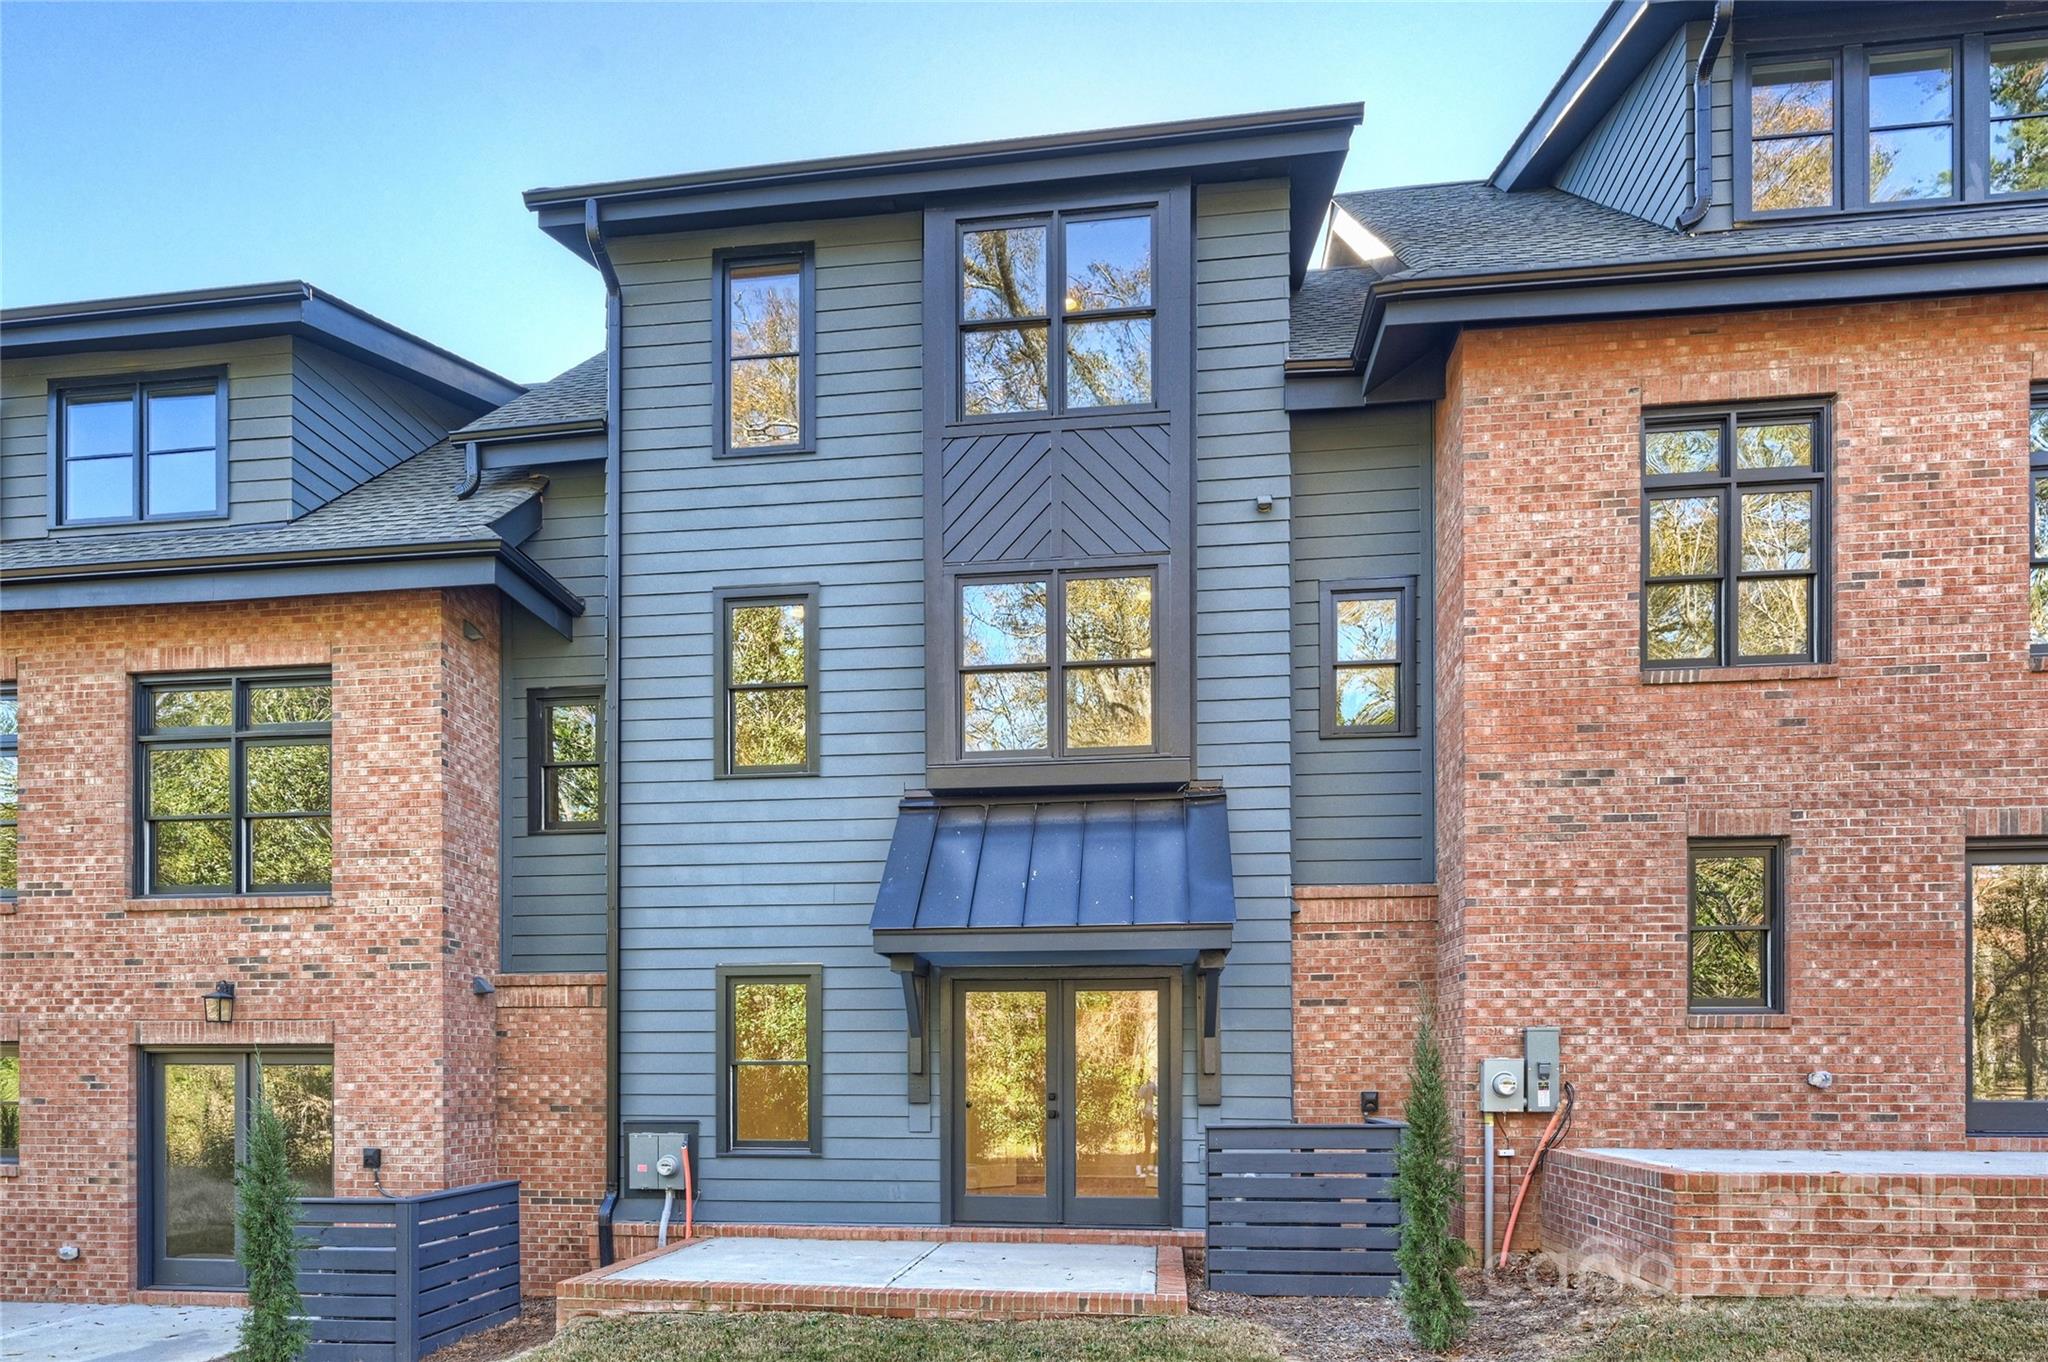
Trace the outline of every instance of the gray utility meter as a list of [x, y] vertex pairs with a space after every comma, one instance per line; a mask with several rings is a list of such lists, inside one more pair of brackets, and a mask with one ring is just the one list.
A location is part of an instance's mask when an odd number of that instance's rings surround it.
[[[628, 1134], [627, 1187], [629, 1191], [682, 1191], [686, 1184], [683, 1161], [694, 1159], [695, 1129], [634, 1131]], [[697, 1171], [693, 1161], [689, 1170], [693, 1174]]]
[[1524, 1093], [1524, 1065], [1522, 1060], [1513, 1058], [1489, 1058], [1482, 1061], [1480, 1096], [1480, 1110], [1485, 1113], [1521, 1112], [1528, 1109]]

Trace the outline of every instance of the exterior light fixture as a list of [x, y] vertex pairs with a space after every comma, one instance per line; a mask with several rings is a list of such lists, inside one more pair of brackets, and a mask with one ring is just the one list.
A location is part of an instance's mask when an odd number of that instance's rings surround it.
[[203, 996], [205, 1022], [217, 1024], [233, 1023], [235, 1007], [235, 987], [232, 982], [223, 980], [217, 983], [213, 991]]

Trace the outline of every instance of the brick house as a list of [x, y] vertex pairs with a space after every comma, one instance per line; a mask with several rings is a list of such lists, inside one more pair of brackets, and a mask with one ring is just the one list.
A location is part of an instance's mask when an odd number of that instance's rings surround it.
[[[653, 1154], [684, 1150], [706, 1221], [1200, 1230], [1209, 1127], [1399, 1114], [1415, 1022], [1433, 1008], [1459, 1095], [1473, 1242], [1501, 1232], [1487, 1188], [1517, 1182], [1568, 1081], [1573, 1122], [1518, 1237], [1682, 1291], [1856, 1287], [2039, 1294], [2048, 1156], [2036, 961], [2048, 951], [2048, 230], [2048, 6], [1615, 4], [1488, 181], [1336, 194], [1353, 105], [528, 192], [540, 228], [593, 264], [606, 289], [607, 351], [528, 391], [300, 284], [8, 311], [0, 326], [0, 729], [21, 793], [0, 828], [0, 1108], [20, 1135], [0, 1159], [0, 1297], [103, 1299], [235, 1286], [226, 1176], [255, 1086], [291, 1102], [303, 1180], [343, 1196], [519, 1178], [527, 1291], [648, 1245], [665, 1197]], [[1480, 1111], [1484, 1060], [1508, 1060], [1521, 1088]], [[1877, 1226], [1872, 1204], [1921, 1197], [1923, 1223]], [[1558, 1059], [1524, 1062], [1524, 1028], [1559, 1027]]]

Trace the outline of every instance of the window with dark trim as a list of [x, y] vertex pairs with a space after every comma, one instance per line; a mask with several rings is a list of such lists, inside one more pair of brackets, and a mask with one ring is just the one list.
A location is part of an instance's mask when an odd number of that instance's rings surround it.
[[1695, 1013], [1783, 1011], [1784, 936], [1783, 923], [1783, 846], [1775, 841], [1742, 842], [1694, 842], [1689, 849], [1688, 930], [1688, 1007]]
[[1745, 173], [1738, 172], [1743, 216], [1766, 217], [2016, 199], [2048, 193], [2048, 34], [1973, 34], [1822, 50], [1745, 54], [1736, 104]]
[[1321, 624], [1321, 734], [1327, 738], [1389, 736], [1411, 736], [1415, 733], [1414, 578], [1341, 581], [1325, 585]]
[[1059, 212], [960, 225], [959, 361], [962, 418], [1143, 407], [1154, 404], [1155, 214], [1149, 207]]
[[604, 824], [602, 758], [603, 744], [602, 693], [588, 689], [535, 691], [529, 694], [528, 758], [529, 764], [529, 826], [533, 832], [587, 832], [601, 830]]
[[140, 892], [151, 895], [325, 892], [331, 883], [331, 682], [325, 673], [253, 673], [148, 680], [138, 688]]
[[65, 382], [51, 395], [52, 520], [66, 526], [215, 517], [226, 513], [226, 405], [223, 379], [217, 373], [156, 379]]
[[718, 1070], [719, 1147], [722, 1152], [816, 1153], [822, 1151], [821, 1069], [823, 998], [821, 966], [719, 966]]
[[19, 703], [17, 689], [12, 685], [0, 686], [0, 899], [11, 899], [17, 894], [19, 878], [19, 836], [18, 825], [19, 779], [18, 737], [19, 723]]
[[18, 1163], [20, 1146], [20, 1089], [21, 1067], [18, 1044], [14, 1042], [0, 1042], [0, 1163]]
[[714, 593], [714, 618], [717, 622], [715, 743], [718, 776], [810, 775], [818, 770], [818, 593], [816, 587], [730, 589]]
[[1968, 1049], [1967, 1132], [1974, 1135], [2048, 1135], [2048, 842], [1972, 844], [1967, 853], [1968, 941], [1967, 1045]]
[[1695, 668], [1737, 664], [1817, 662], [1827, 657], [1828, 420], [1825, 408], [1803, 405], [1669, 413], [1646, 416], [1643, 438], [1642, 662], [1651, 668]]
[[815, 314], [813, 252], [808, 244], [718, 251], [715, 255], [717, 314], [715, 322], [718, 429], [717, 454], [722, 457], [807, 452], [815, 447]]
[[2030, 577], [2029, 585], [2031, 650], [2037, 654], [2048, 654], [2048, 392], [2035, 392], [2031, 406], [2029, 431]]
[[1056, 569], [999, 578], [971, 579], [959, 583], [961, 735], [964, 753], [975, 758], [1015, 756], [1058, 757], [1151, 751], [1157, 747], [1155, 571], [1147, 569]]

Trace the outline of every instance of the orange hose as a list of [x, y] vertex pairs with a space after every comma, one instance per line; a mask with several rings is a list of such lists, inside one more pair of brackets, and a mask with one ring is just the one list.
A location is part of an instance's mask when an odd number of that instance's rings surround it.
[[1569, 1105], [1568, 1101], [1560, 1103], [1547, 1124], [1515, 1197], [1502, 1241], [1496, 1268], [1502, 1270], [1506, 1268], [1514, 1230], [1527, 1193], [1548, 1149], [1552, 1136]]
[[694, 1198], [692, 1145], [684, 1145], [683, 1172], [685, 1183], [685, 1244], [694, 1238]]

